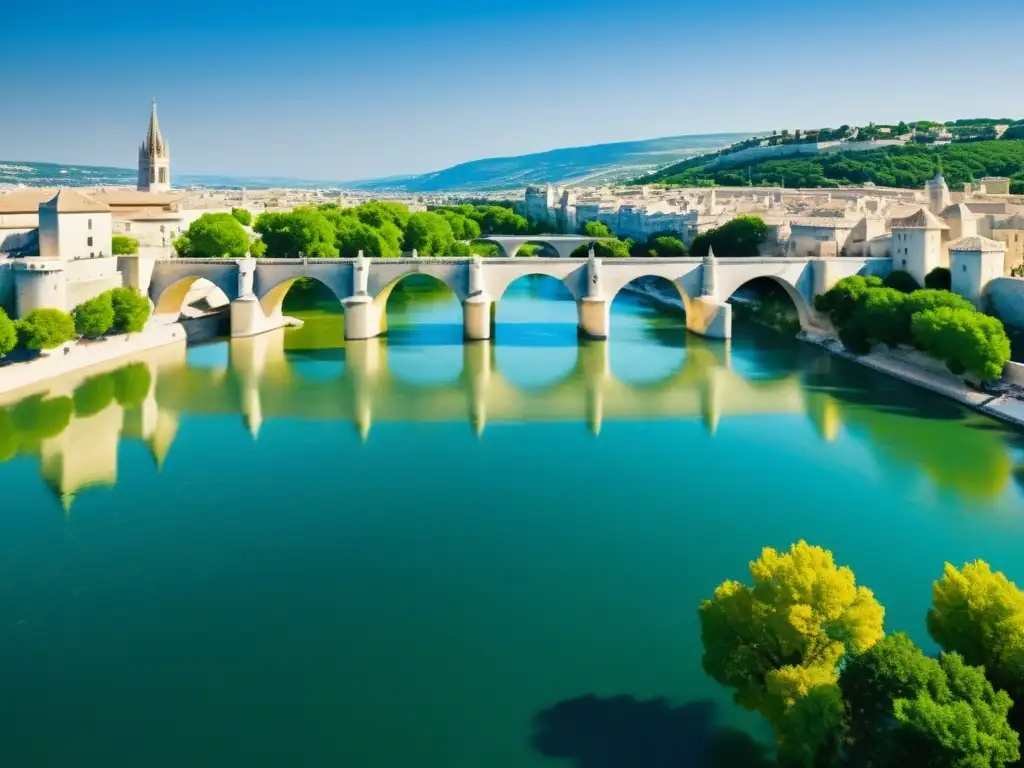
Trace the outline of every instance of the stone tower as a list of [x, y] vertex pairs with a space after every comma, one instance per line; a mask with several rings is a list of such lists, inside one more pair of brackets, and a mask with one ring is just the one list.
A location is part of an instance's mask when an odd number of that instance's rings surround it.
[[159, 127], [156, 102], [154, 97], [148, 131], [145, 140], [139, 150], [137, 190], [147, 192], [166, 192], [170, 190], [170, 161], [169, 146], [162, 136]]
[[926, 183], [926, 192], [928, 200], [929, 211], [936, 215], [949, 206], [951, 201], [949, 188], [942, 174], [941, 169], [938, 169], [934, 178]]

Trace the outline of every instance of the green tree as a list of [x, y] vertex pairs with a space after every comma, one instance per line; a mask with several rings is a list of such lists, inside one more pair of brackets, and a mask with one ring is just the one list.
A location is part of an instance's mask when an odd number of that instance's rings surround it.
[[925, 288], [935, 290], [950, 291], [951, 287], [951, 274], [949, 269], [944, 267], [936, 267], [925, 276]]
[[913, 276], [902, 270], [893, 270], [883, 279], [883, 285], [887, 287], [892, 288], [906, 294], [908, 294], [921, 288]]
[[841, 279], [829, 290], [815, 297], [814, 303], [817, 310], [828, 315], [831, 321], [836, 327], [841, 329], [853, 316], [859, 306], [862, 295], [871, 288], [878, 288], [882, 286], [882, 281], [879, 277], [855, 275]]
[[112, 237], [112, 253], [115, 255], [137, 255], [139, 250], [139, 243], [137, 239], [123, 234], [114, 234]]
[[893, 347], [905, 341], [908, 335], [904, 325], [904, 315], [902, 308], [907, 295], [894, 287], [876, 287], [864, 292], [851, 320], [851, 324], [858, 327], [871, 342], [880, 342]]
[[666, 235], [660, 235], [649, 239], [646, 244], [646, 255], [654, 257], [671, 258], [678, 258], [686, 256], [687, 249], [684, 243], [677, 237]]
[[253, 218], [251, 212], [246, 209], [236, 207], [231, 209], [231, 215], [244, 227], [250, 226]]
[[105, 409], [113, 402], [115, 395], [115, 384], [113, 376], [108, 373], [88, 378], [76, 388], [73, 394], [74, 409], [76, 416], [84, 418], [99, 413]]
[[756, 216], [744, 215], [735, 218], [721, 226], [698, 235], [691, 244], [690, 253], [694, 256], [705, 257], [711, 247], [719, 257], [754, 257], [759, 255], [759, 249], [766, 237], [768, 228], [762, 218]]
[[301, 255], [310, 258], [336, 258], [339, 254], [335, 241], [335, 227], [322, 211], [309, 207], [301, 207], [287, 213], [269, 212], [262, 214], [256, 219], [253, 228], [261, 237], [266, 247], [266, 255], [271, 258], [297, 258]]
[[117, 333], [135, 333], [141, 331], [149, 318], [151, 311], [149, 299], [128, 287], [118, 287], [110, 291], [110, 299], [113, 312], [113, 320], [112, 329]]
[[617, 240], [604, 240], [582, 245], [573, 250], [570, 256], [576, 258], [587, 258], [592, 248], [597, 258], [622, 258], [630, 256], [629, 248], [625, 242]]
[[1006, 719], [1012, 703], [1004, 691], [996, 692], [980, 667], [968, 667], [959, 654], [943, 654], [938, 661], [928, 657], [905, 635], [900, 633], [884, 638], [864, 653], [853, 656], [844, 666], [839, 685], [845, 703], [846, 763], [852, 766], [1002, 766], [1019, 758], [1019, 738]]
[[249, 251], [249, 255], [253, 258], [261, 258], [265, 256], [266, 252], [266, 245], [261, 238], [254, 238], [250, 244]]
[[580, 234], [589, 237], [613, 238], [614, 234], [607, 225], [598, 221], [586, 221], [580, 227]]
[[103, 336], [110, 331], [114, 323], [114, 312], [111, 292], [107, 291], [80, 304], [72, 312], [76, 334], [81, 336], [94, 338]]
[[191, 258], [241, 258], [246, 255], [249, 245], [249, 236], [243, 227], [231, 213], [207, 213], [202, 215], [189, 226], [188, 230], [173, 242], [174, 247], [180, 256]]
[[405, 235], [404, 248], [408, 251], [416, 249], [419, 255], [428, 256], [442, 256], [447, 254], [455, 241], [455, 237], [451, 227], [446, 219], [439, 214], [433, 212], [413, 213], [409, 218]]
[[946, 685], [934, 690], [921, 691], [915, 698], [897, 699], [894, 703], [894, 716], [899, 728], [899, 743], [895, 765], [921, 765], [957, 768], [1003, 767], [1020, 759], [1019, 737], [1006, 718], [1013, 704], [1006, 691], [995, 690], [980, 667], [968, 666], [958, 653], [943, 653], [938, 663], [946, 679]]
[[152, 375], [147, 364], [140, 362], [136, 362], [123, 367], [113, 373], [114, 385], [114, 397], [121, 406], [127, 409], [138, 407], [146, 398], [150, 390], [152, 382]]
[[390, 224], [394, 226], [400, 232], [405, 230], [411, 214], [407, 206], [402, 203], [378, 201], [369, 201], [353, 209], [356, 216], [364, 223], [379, 230]]
[[16, 323], [18, 337], [21, 344], [31, 350], [41, 350], [55, 348], [75, 338], [75, 323], [70, 315], [57, 309], [49, 308], [39, 308], [31, 312]]
[[378, 229], [364, 223], [355, 217], [348, 216], [339, 218], [335, 228], [336, 232], [335, 243], [341, 258], [356, 258], [361, 250], [366, 258], [380, 258], [386, 256], [395, 256], [399, 254], [390, 251], [387, 244]]
[[442, 209], [438, 211], [439, 215], [443, 216], [449, 224], [453, 232], [454, 237], [458, 240], [473, 240], [481, 236], [481, 229], [479, 224], [472, 219], [462, 214], [455, 211]]
[[0, 307], [0, 358], [4, 357], [16, 347], [17, 343], [17, 333], [14, 321], [12, 321], [4, 310]]
[[[1007, 691], [1015, 701], [1024, 701], [1024, 593], [1001, 572], [994, 572], [986, 562], [980, 560], [965, 564], [961, 570], [946, 562], [942, 577], [934, 583], [932, 607], [927, 616], [928, 633], [945, 650], [961, 654], [969, 665], [982, 665], [995, 685]], [[1018, 722], [1024, 722], [1024, 716], [1017, 714]]]
[[761, 712], [777, 729], [792, 706], [815, 687], [836, 685], [838, 665], [847, 652], [864, 652], [881, 638], [884, 610], [868, 588], [856, 585], [853, 572], [847, 567], [836, 567], [831, 553], [800, 540], [786, 554], [765, 547], [760, 558], [750, 564], [753, 587], [729, 580], [718, 586], [712, 599], [701, 602], [699, 614], [704, 652], [702, 662], [705, 672], [721, 684], [734, 690], [734, 699], [743, 707]]
[[1010, 341], [1001, 322], [997, 319], [980, 313], [974, 310], [941, 307], [937, 309], [923, 311], [913, 315], [912, 332], [915, 343], [927, 353], [945, 362], [952, 372], [958, 374], [966, 371], [985, 381], [998, 379], [1011, 355]]

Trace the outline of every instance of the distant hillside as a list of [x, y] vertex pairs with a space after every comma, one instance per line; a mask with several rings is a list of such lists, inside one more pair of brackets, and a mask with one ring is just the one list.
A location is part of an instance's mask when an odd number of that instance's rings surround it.
[[629, 179], [695, 155], [720, 149], [745, 138], [751, 134], [724, 133], [673, 137], [560, 149], [514, 157], [483, 159], [464, 163], [436, 172], [420, 175], [346, 182], [345, 187], [356, 189], [420, 192], [455, 191], [490, 191], [514, 188], [537, 183], [596, 183]]
[[948, 184], [957, 187], [985, 176], [1009, 176], [1013, 194], [1024, 194], [1024, 120], [977, 118], [945, 122], [920, 121], [889, 126], [842, 127], [756, 137], [736, 143], [724, 151], [686, 159], [634, 179], [635, 184], [663, 184], [671, 186], [740, 186], [835, 187], [870, 182], [878, 186], [916, 188], [932, 177], [940, 164]]

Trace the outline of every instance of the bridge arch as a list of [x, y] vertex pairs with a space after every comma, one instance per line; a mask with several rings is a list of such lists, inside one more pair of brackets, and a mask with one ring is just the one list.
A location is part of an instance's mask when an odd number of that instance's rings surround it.
[[302, 275], [298, 276], [287, 277], [265, 289], [258, 298], [265, 317], [276, 317], [282, 314], [284, 301], [287, 296], [300, 280], [313, 282], [325, 289], [338, 301], [339, 310], [343, 309], [342, 299], [328, 282], [311, 275]]
[[421, 323], [417, 325], [440, 327], [445, 330], [418, 338], [416, 343], [462, 343], [462, 317], [461, 302], [463, 298], [461, 290], [443, 275], [416, 271], [402, 273], [380, 288], [373, 297], [373, 305], [380, 318], [380, 330], [382, 334], [388, 333], [389, 326], [388, 313], [388, 305], [397, 287], [403, 283], [410, 285], [407, 281], [412, 280], [414, 284], [418, 282], [421, 287], [431, 286], [427, 289], [437, 301], [445, 300], [452, 305], [452, 320], [448, 322]]
[[185, 307], [186, 298], [198, 282], [204, 280], [210, 282], [230, 301], [232, 296], [224, 287], [206, 277], [197, 275], [190, 275], [176, 280], [160, 287], [152, 296], [154, 316], [170, 316], [176, 319], [180, 317]]
[[758, 283], [762, 286], [769, 285], [781, 288], [784, 293], [791, 301], [797, 312], [797, 318], [801, 329], [806, 330], [813, 327], [813, 310], [801, 291], [784, 277], [777, 275], [761, 275], [747, 279], [727, 292], [723, 290], [720, 294], [721, 298], [727, 301], [731, 299], [742, 289], [750, 287], [757, 291]]

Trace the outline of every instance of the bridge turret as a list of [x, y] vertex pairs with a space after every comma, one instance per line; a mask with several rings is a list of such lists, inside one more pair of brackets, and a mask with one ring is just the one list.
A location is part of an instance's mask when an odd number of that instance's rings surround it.
[[237, 260], [238, 270], [238, 285], [237, 290], [239, 299], [249, 299], [254, 298], [254, 282], [256, 262], [254, 258], [248, 257], [246, 258]]
[[469, 267], [469, 271], [468, 288], [469, 296], [476, 296], [484, 293], [483, 260], [479, 255], [473, 255]]
[[709, 247], [708, 254], [703, 258], [702, 273], [702, 295], [713, 297], [716, 295], [716, 282], [717, 260], [713, 252], [713, 248]]
[[365, 257], [364, 252], [360, 249], [355, 262], [353, 272], [353, 294], [356, 296], [368, 296], [369, 262]]
[[588, 255], [587, 270], [588, 281], [587, 296], [592, 299], [602, 298], [603, 290], [601, 271], [601, 260], [597, 259], [593, 248], [591, 248]]

